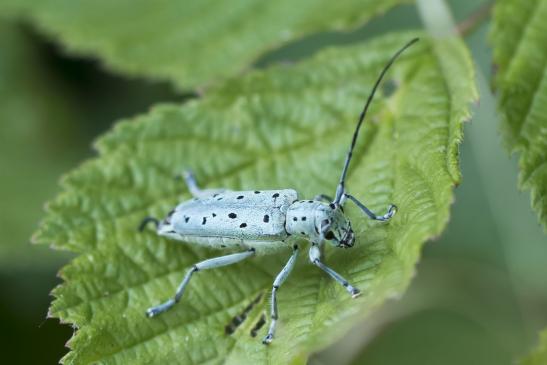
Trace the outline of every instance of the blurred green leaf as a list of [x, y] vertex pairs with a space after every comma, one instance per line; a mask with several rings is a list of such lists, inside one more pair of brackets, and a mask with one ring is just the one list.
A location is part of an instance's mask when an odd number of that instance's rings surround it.
[[496, 3], [491, 38], [493, 45], [494, 60], [497, 70], [495, 85], [499, 93], [499, 107], [503, 115], [502, 129], [505, 140], [510, 149], [521, 154], [519, 163], [520, 169], [519, 184], [522, 189], [531, 190], [532, 207], [538, 212], [540, 222], [547, 228], [547, 52], [547, 40], [547, 0], [520, 1], [516, 0], [501, 0]]
[[435, 364], [450, 365], [474, 364], [479, 365], [513, 365], [506, 347], [498, 341], [497, 334], [489, 328], [485, 328], [484, 324], [457, 311], [440, 308], [428, 308], [408, 315], [395, 322], [390, 323], [381, 330], [351, 363], [355, 365], [380, 365], [393, 364], [416, 365], [431, 365]]
[[235, 75], [251, 65], [261, 54], [288, 42], [315, 32], [330, 30], [347, 30], [355, 28], [374, 16], [387, 10], [397, 4], [409, 2], [413, 0], [353, 0], [338, 2], [327, 0], [300, 0], [297, 7], [292, 0], [267, 1], [257, 0], [244, 0], [224, 2], [199, 0], [187, 1], [165, 0], [158, 2], [142, 1], [110, 1], [106, 0], [86, 1], [54, 1], [4, 0], [0, 6], [6, 13], [21, 15], [28, 18], [40, 28], [57, 38], [72, 52], [96, 56], [112, 69], [131, 75], [172, 81], [182, 90], [216, 82], [220, 78]]
[[521, 363], [523, 365], [543, 365], [547, 363], [547, 330], [543, 330], [540, 334], [540, 338], [539, 343], [532, 353], [527, 356]]
[[64, 192], [49, 204], [47, 215], [35, 239], [82, 254], [61, 271], [66, 283], [55, 290], [51, 314], [80, 328], [69, 344], [72, 350], [64, 360], [70, 363], [258, 363], [304, 363], [309, 353], [332, 342], [387, 298], [401, 295], [411, 280], [423, 243], [430, 237], [440, 235], [448, 220], [453, 188], [460, 180], [457, 157], [463, 121], [470, 118], [468, 104], [477, 98], [472, 64], [467, 50], [459, 39], [423, 40], [407, 52], [388, 74], [396, 90], [388, 96], [377, 96], [357, 147], [347, 187], [374, 210], [383, 211], [391, 201], [401, 208], [389, 225], [371, 221], [348, 205], [357, 235], [357, 246], [350, 251], [327, 249], [326, 261], [363, 291], [362, 297], [353, 301], [341, 287], [307, 262], [305, 253], [279, 295], [280, 325], [274, 343], [268, 347], [248, 334], [261, 313], [267, 310], [268, 300], [262, 300], [233, 335], [224, 335], [224, 326], [260, 293], [269, 294], [273, 279], [289, 256], [289, 251], [197, 275], [182, 301], [173, 310], [151, 320], [144, 317], [145, 309], [172, 295], [187, 268], [197, 261], [220, 253], [159, 238], [154, 232], [136, 233], [136, 226], [145, 215], [164, 216], [176, 203], [189, 197], [182, 185], [172, 177], [184, 167], [192, 168], [203, 186], [236, 189], [296, 188], [304, 198], [334, 191], [356, 118], [380, 70], [395, 51], [415, 35], [404, 33], [382, 37], [361, 45], [327, 50], [300, 65], [270, 68], [226, 83], [203, 99], [180, 105], [162, 105], [143, 116], [120, 123], [96, 143], [100, 155], [63, 178]]
[[0, 217], [0, 272], [5, 272], [14, 267], [23, 267], [31, 265], [38, 269], [45, 266], [59, 265], [60, 258], [64, 256], [41, 247], [30, 246], [30, 237], [42, 212], [43, 201], [57, 190], [57, 177], [70, 166], [73, 158], [70, 152], [78, 141], [66, 137], [74, 136], [71, 119], [75, 114], [75, 109], [70, 102], [70, 97], [56, 80], [52, 79], [41, 62], [40, 55], [30, 37], [16, 25], [6, 22], [0, 21], [0, 42], [2, 49], [0, 56], [0, 167], [0, 201], [3, 208]]

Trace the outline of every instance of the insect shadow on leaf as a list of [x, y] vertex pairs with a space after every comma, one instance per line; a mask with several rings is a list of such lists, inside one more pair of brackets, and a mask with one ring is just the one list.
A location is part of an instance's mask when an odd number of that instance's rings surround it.
[[250, 331], [251, 338], [252, 337], [256, 337], [259, 330], [265, 325], [266, 321], [266, 317], [265, 312], [262, 312], [261, 315], [255, 325]]
[[[230, 322], [225, 326], [225, 334], [229, 335], [233, 334], [236, 330], [246, 319], [248, 315], [255, 306], [262, 300], [264, 292], [260, 292], [253, 301], [246, 306], [242, 312], [232, 318]], [[256, 334], [252, 337], [256, 336]]]

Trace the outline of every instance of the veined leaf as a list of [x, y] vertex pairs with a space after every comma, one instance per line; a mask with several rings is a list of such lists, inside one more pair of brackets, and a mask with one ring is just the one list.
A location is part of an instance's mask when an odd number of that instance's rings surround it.
[[520, 1], [516, 0], [501, 0], [496, 3], [491, 37], [494, 49], [494, 58], [497, 68], [495, 85], [499, 92], [499, 107], [504, 117], [502, 124], [503, 135], [510, 149], [520, 153], [520, 173], [519, 184], [521, 188], [531, 191], [532, 206], [538, 213], [540, 222], [547, 228], [547, 47], [547, 25], [544, 20], [547, 16], [547, 0]]
[[41, 28], [61, 41], [70, 51], [98, 57], [108, 66], [117, 71], [132, 75], [172, 81], [181, 89], [194, 88], [237, 73], [249, 66], [264, 52], [305, 35], [320, 31], [353, 29], [374, 16], [387, 10], [397, 4], [410, 2], [412, 0], [350, 0], [333, 2], [329, 0], [300, 0], [297, 7], [292, 0], [264, 1], [260, 0], [216, 1], [205, 0], [119, 1], [97, 0], [93, 1], [55, 0], [36, 1], [24, 0], [5, 0], [0, 7], [9, 13], [22, 15], [29, 18]]
[[523, 365], [542, 365], [547, 363], [547, 330], [543, 330], [540, 335], [539, 344], [536, 349], [524, 359], [521, 363]]
[[459, 183], [458, 146], [462, 136], [462, 122], [470, 117], [468, 104], [477, 98], [470, 55], [460, 39], [423, 40], [402, 56], [387, 75], [395, 86], [393, 94], [377, 95], [356, 149], [346, 186], [374, 210], [382, 213], [391, 201], [399, 206], [399, 213], [387, 224], [371, 221], [347, 204], [357, 235], [357, 244], [352, 250], [326, 249], [326, 262], [362, 289], [362, 297], [352, 300], [345, 290], [308, 262], [306, 253], [302, 253], [296, 268], [279, 292], [280, 325], [273, 343], [269, 347], [261, 344], [265, 326], [255, 339], [248, 334], [261, 314], [268, 310], [268, 299], [262, 300], [249, 314], [247, 320], [231, 335], [223, 334], [226, 325], [261, 293], [268, 298], [273, 280], [291, 253], [287, 250], [276, 255], [253, 258], [238, 265], [197, 273], [182, 301], [173, 309], [152, 320], [144, 317], [145, 308], [171, 297], [187, 269], [198, 260], [226, 254], [160, 238], [153, 231], [137, 234], [136, 227], [145, 215], [164, 216], [176, 203], [189, 197], [185, 187], [172, 177], [184, 168], [193, 168], [202, 186], [241, 189], [296, 188], [304, 199], [320, 193], [333, 194], [359, 113], [382, 67], [396, 50], [416, 34], [404, 33], [382, 37], [358, 46], [330, 49], [296, 66], [280, 66], [228, 82], [204, 98], [181, 105], [163, 105], [142, 116], [121, 123], [96, 143], [100, 155], [64, 177], [64, 192], [48, 206], [48, 213], [35, 239], [82, 254], [61, 271], [66, 283], [56, 289], [51, 314], [80, 328], [69, 344], [72, 350], [64, 360], [70, 363], [284, 363], [305, 361], [309, 353], [336, 340], [350, 326], [388, 298], [401, 295], [411, 280], [421, 247], [427, 239], [440, 234], [448, 220], [453, 186]]

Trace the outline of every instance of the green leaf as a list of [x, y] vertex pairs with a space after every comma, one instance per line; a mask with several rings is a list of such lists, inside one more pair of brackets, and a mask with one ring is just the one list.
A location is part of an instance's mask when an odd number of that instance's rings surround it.
[[540, 334], [539, 345], [524, 359], [521, 362], [522, 365], [543, 365], [547, 363], [547, 330], [543, 330]]
[[520, 1], [516, 0], [501, 0], [496, 3], [494, 15], [494, 23], [491, 35], [494, 51], [494, 60], [497, 67], [497, 74], [495, 78], [495, 85], [499, 93], [499, 108], [503, 115], [502, 130], [506, 142], [511, 150], [520, 153], [519, 167], [521, 171], [519, 179], [519, 188], [531, 191], [532, 206], [538, 213], [540, 221], [547, 230], [547, 47], [547, 24], [545, 20], [547, 16], [547, 0]]
[[[326, 248], [326, 262], [361, 288], [363, 295], [352, 300], [345, 290], [308, 262], [306, 253], [302, 254], [296, 268], [279, 293], [280, 326], [272, 346], [261, 345], [264, 327], [255, 339], [248, 334], [262, 312], [267, 311], [272, 281], [291, 253], [287, 251], [196, 275], [182, 301], [172, 310], [152, 320], [144, 317], [145, 309], [171, 296], [189, 265], [221, 253], [160, 238], [151, 230], [138, 235], [136, 227], [145, 215], [164, 216], [176, 203], [189, 197], [184, 185], [172, 177], [186, 167], [194, 169], [201, 186], [239, 189], [296, 188], [304, 199], [323, 192], [333, 195], [357, 117], [374, 82], [389, 57], [416, 34], [404, 33], [382, 37], [361, 45], [344, 48], [332, 48], [299, 65], [277, 67], [228, 82], [204, 98], [181, 105], [163, 105], [140, 117], [122, 122], [96, 143], [99, 155], [63, 178], [64, 192], [49, 204], [47, 215], [36, 237], [37, 241], [82, 253], [60, 273], [66, 282], [55, 290], [51, 314], [80, 328], [69, 344], [72, 350], [64, 360], [70, 363], [285, 363], [303, 363], [309, 354], [339, 338], [357, 320], [365, 317], [387, 298], [400, 296], [409, 284], [424, 241], [441, 233], [448, 220], [453, 188], [459, 182], [458, 145], [462, 137], [462, 122], [470, 117], [468, 104], [477, 98], [470, 55], [460, 39], [423, 40], [404, 54], [387, 75], [396, 89], [391, 95], [377, 95], [359, 141], [346, 185], [374, 211], [383, 212], [391, 201], [399, 206], [399, 213], [387, 224], [371, 221], [348, 204], [348, 210], [357, 233], [357, 245], [350, 250]], [[233, 335], [224, 335], [224, 327], [262, 292], [264, 298]]]
[[297, 7], [292, 0], [265, 1], [259, 0], [243, 0], [226, 2], [198, 0], [188, 1], [166, 0], [159, 2], [97, 0], [93, 1], [55, 0], [38, 1], [24, 0], [4, 0], [0, 6], [5, 12], [30, 18], [38, 27], [61, 41], [72, 52], [96, 56], [114, 70], [131, 75], [173, 81], [181, 90], [214, 83], [217, 79], [235, 75], [251, 65], [262, 54], [285, 43], [315, 32], [331, 30], [349, 30], [357, 27], [372, 17], [389, 9], [397, 4], [410, 2], [412, 0], [354, 0], [338, 2], [327, 0], [300, 0]]

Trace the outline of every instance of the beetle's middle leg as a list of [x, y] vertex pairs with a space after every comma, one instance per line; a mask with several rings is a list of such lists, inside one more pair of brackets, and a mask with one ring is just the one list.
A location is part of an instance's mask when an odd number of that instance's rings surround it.
[[360, 290], [354, 287], [355, 286], [350, 285], [348, 281], [339, 274], [329, 267], [324, 264], [321, 260], [321, 250], [317, 244], [313, 244], [310, 248], [309, 253], [309, 257], [311, 262], [327, 273], [330, 277], [340, 284], [351, 294], [353, 298], [355, 298], [360, 295]]
[[318, 201], [332, 202], [333, 200], [333, 198], [325, 194], [318, 194], [320, 195], [316, 195], [313, 200]]
[[298, 246], [294, 244], [293, 249], [293, 253], [286, 264], [278, 275], [274, 281], [272, 290], [271, 301], [271, 321], [269, 329], [267, 334], [264, 338], [262, 342], [264, 344], [268, 344], [272, 342], [275, 333], [277, 318], [278, 320], [277, 300], [276, 295], [277, 291], [287, 278], [290, 273], [295, 265], [298, 252]]
[[227, 191], [227, 189], [201, 189], [198, 185], [194, 175], [191, 170], [185, 170], [183, 173], [183, 177], [188, 188], [192, 196], [196, 198], [204, 198], [209, 197], [215, 194], [221, 193]]
[[212, 269], [233, 264], [234, 264], [252, 256], [255, 254], [255, 249], [253, 247], [247, 251], [204, 260], [196, 264], [190, 269], [188, 271], [177, 289], [175, 297], [159, 305], [149, 308], [146, 312], [147, 317], [153, 317], [161, 313], [166, 311], [180, 301], [185, 289], [194, 273], [203, 270]]

